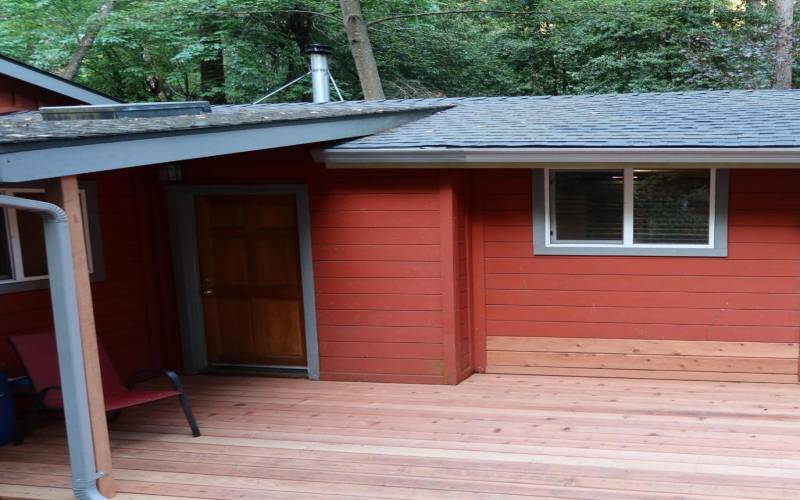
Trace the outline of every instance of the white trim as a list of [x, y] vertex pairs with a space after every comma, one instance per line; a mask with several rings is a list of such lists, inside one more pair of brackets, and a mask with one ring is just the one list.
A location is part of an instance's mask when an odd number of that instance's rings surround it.
[[[4, 283], [12, 283], [25, 280], [22, 254], [17, 215], [15, 209], [6, 208], [2, 209], [6, 214], [6, 219], [7, 225], [6, 229], [8, 241], [11, 251], [10, 255], [11, 263], [11, 278], [1, 282]], [[1, 194], [13, 195], [13, 193], [5, 191]]]
[[716, 209], [716, 195], [717, 173], [717, 169], [715, 168], [710, 169], [710, 174], [709, 211], [709, 234], [708, 239], [710, 248], [715, 247], [715, 239]]
[[595, 147], [514, 147], [510, 145], [505, 147], [470, 148], [466, 147], [390, 148], [361, 149], [331, 148], [317, 151], [314, 158], [325, 163], [330, 168], [380, 168], [405, 166], [409, 168], [441, 168], [441, 164], [451, 164], [455, 168], [499, 168], [496, 164], [504, 164], [501, 168], [530, 168], [530, 164], [571, 164], [575, 166], [582, 163], [627, 164], [658, 163], [678, 168], [691, 168], [693, 164], [724, 164], [725, 168], [772, 164], [791, 166], [800, 166], [800, 147]]
[[[544, 191], [545, 203], [544, 207], [545, 239], [545, 247], [566, 249], [575, 248], [626, 249], [715, 249], [715, 216], [716, 188], [717, 168], [709, 168], [709, 215], [708, 244], [670, 244], [634, 243], [634, 174], [636, 167], [622, 167], [624, 177], [623, 206], [623, 243], [615, 243], [591, 242], [586, 243], [560, 242], [553, 242], [553, 228], [556, 232], [558, 228], [551, 223], [551, 218], [556, 215], [551, 209], [551, 195], [550, 172], [564, 170], [560, 168], [544, 168]], [[584, 168], [580, 170], [597, 170]]]
[[[544, 185], [544, 220], [546, 239], [547, 244], [549, 245], [552, 233], [551, 220], [555, 219], [554, 215], [551, 219], [551, 199], [550, 178], [550, 169], [544, 169], [543, 173]], [[533, 210], [535, 215], [536, 207], [536, 201], [534, 196], [533, 199]]]
[[634, 202], [634, 170], [631, 168], [625, 168], [623, 171], [623, 247], [634, 247], [633, 234], [633, 230], [634, 222], [633, 218]]

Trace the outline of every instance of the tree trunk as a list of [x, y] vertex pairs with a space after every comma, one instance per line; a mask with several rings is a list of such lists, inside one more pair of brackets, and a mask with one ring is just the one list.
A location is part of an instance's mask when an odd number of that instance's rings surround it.
[[115, 0], [105, 0], [98, 9], [96, 17], [87, 27], [85, 32], [79, 41], [78, 45], [70, 60], [66, 66], [56, 72], [59, 76], [72, 81], [77, 74], [83, 61], [90, 50], [99, 32], [104, 24], [106, 19], [114, 8]]
[[212, 104], [226, 104], [224, 62], [222, 46], [219, 42], [213, 25], [203, 24], [200, 28], [201, 35], [203, 35], [203, 44], [217, 46], [209, 49], [212, 53], [212, 58], [204, 57], [200, 64], [200, 94], [201, 98], [208, 101]]
[[224, 90], [225, 84], [225, 78], [223, 53], [221, 48], [217, 50], [212, 59], [203, 60], [200, 65], [200, 94], [202, 98], [208, 101], [212, 104], [222, 104], [226, 103], [226, 95]]
[[359, 0], [340, 0], [344, 26], [353, 58], [355, 63], [365, 100], [384, 99], [385, 97], [368, 33], [367, 25], [363, 18]]
[[793, 39], [794, 37], [793, 20], [794, 0], [775, 0], [775, 6], [776, 24], [775, 65], [774, 88], [781, 89], [788, 89], [792, 88]]

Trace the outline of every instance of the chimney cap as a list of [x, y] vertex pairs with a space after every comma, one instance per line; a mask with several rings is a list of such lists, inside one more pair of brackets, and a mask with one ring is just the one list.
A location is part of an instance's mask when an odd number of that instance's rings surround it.
[[322, 44], [312, 43], [314, 44], [307, 45], [304, 50], [304, 54], [332, 54], [332, 49], [330, 46]]

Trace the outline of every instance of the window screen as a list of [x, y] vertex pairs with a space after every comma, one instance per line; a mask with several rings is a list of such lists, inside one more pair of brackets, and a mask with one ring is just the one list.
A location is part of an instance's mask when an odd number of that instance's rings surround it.
[[657, 171], [635, 170], [634, 176], [633, 236], [634, 243], [657, 244], [709, 244], [710, 197], [710, 172], [706, 170], [689, 170]]
[[583, 242], [592, 241], [621, 243], [623, 238], [624, 198], [624, 177], [622, 169], [615, 171], [555, 171], [551, 180], [553, 184], [551, 191], [552, 202], [551, 234], [555, 242]]
[[6, 280], [12, 278], [11, 266], [11, 262], [8, 241], [8, 234], [5, 213], [5, 209], [0, 209], [0, 280]]

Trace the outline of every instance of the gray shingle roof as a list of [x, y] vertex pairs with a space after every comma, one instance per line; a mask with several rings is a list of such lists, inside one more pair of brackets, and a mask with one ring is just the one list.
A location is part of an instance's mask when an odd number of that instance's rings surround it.
[[489, 97], [334, 102], [325, 104], [300, 103], [214, 106], [211, 114], [179, 117], [73, 121], [43, 121], [38, 112], [20, 113], [0, 117], [0, 145], [4, 144], [198, 130], [225, 127], [256, 126], [288, 121], [361, 116], [406, 111], [430, 111], [430, 115], [383, 132], [337, 145], [334, 150], [396, 148], [583, 147], [800, 147], [800, 90], [779, 91], [760, 90], [756, 91], [709, 91], [571, 96]]
[[105, 120], [43, 121], [39, 112], [21, 112], [0, 117], [0, 144], [13, 144], [54, 140], [95, 138], [199, 130], [226, 127], [258, 126], [272, 123], [362, 116], [411, 111], [434, 111], [442, 109], [448, 105], [419, 101], [364, 101], [334, 102], [323, 104], [297, 103], [248, 105], [226, 105], [214, 106], [211, 113], [201, 115], [151, 118], [124, 118]]
[[440, 147], [451, 148], [522, 147], [800, 147], [800, 90], [779, 91], [760, 90], [756, 91], [707, 91], [569, 96], [456, 98], [395, 101], [454, 106], [448, 109], [392, 129], [335, 146], [334, 150], [361, 149]]

